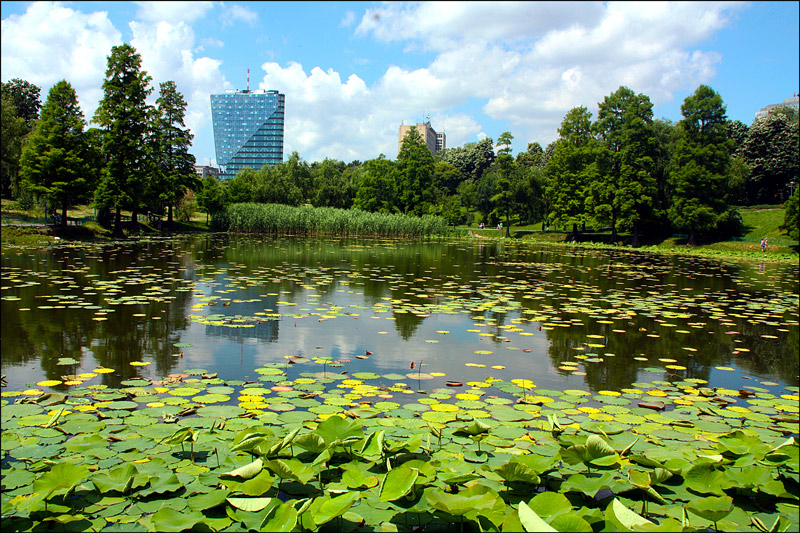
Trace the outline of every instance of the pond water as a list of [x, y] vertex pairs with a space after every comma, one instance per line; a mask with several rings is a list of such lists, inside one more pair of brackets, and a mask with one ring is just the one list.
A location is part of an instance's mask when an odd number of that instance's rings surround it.
[[[373, 378], [370, 383], [388, 386], [401, 382], [409, 390], [444, 388], [446, 381], [475, 382], [524, 378], [545, 390], [617, 391], [643, 383], [683, 381], [734, 390], [744, 387], [781, 396], [798, 380], [798, 266], [769, 263], [731, 263], [691, 257], [661, 256], [633, 251], [558, 247], [509, 242], [274, 238], [208, 234], [108, 244], [70, 244], [46, 249], [2, 248], [2, 371], [11, 390], [36, 389], [63, 393], [86, 387], [131, 385], [140, 377], [158, 381], [171, 374], [218, 374], [218, 384], [262, 380], [271, 385], [300, 377]], [[420, 396], [395, 389], [395, 402], [415, 401]], [[92, 373], [98, 367], [115, 370], [108, 373]], [[74, 383], [36, 385], [49, 380]], [[270, 374], [276, 366], [287, 375]]]

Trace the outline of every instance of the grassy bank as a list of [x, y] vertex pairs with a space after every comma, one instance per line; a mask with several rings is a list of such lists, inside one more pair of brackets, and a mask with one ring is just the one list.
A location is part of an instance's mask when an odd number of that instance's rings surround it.
[[372, 213], [353, 209], [349, 210], [324, 207], [294, 207], [276, 204], [265, 204], [246, 203], [231, 205], [221, 212], [214, 215], [210, 225], [212, 230], [221, 231], [275, 234], [312, 235], [348, 235], [417, 237], [428, 236], [444, 236], [458, 234], [457, 230], [448, 226], [442, 218], [430, 216], [417, 217], [400, 214]]
[[[743, 223], [741, 235], [729, 240], [708, 240], [696, 246], [687, 246], [685, 236], [656, 237], [641, 236], [643, 246], [639, 250], [670, 254], [684, 254], [736, 259], [798, 263], [798, 242], [791, 239], [783, 233], [780, 227], [783, 223], [784, 211], [778, 207], [760, 207], [739, 208]], [[622, 232], [618, 233], [619, 242], [614, 245], [610, 244], [611, 231], [594, 232], [590, 231], [579, 234], [579, 242], [575, 243], [571, 242], [571, 231], [541, 231], [541, 224], [523, 226], [511, 226], [511, 238], [545, 244], [608, 248], [629, 247], [632, 240], [632, 234]], [[505, 232], [494, 229], [481, 230], [473, 228], [461, 227], [479, 238], [494, 239], [502, 239]], [[760, 242], [763, 237], [769, 238], [769, 245], [766, 253], [761, 253]]]

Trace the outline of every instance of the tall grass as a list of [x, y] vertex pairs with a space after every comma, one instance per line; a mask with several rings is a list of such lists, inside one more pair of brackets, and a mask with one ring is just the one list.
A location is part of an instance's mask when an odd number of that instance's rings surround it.
[[241, 232], [275, 234], [334, 235], [397, 236], [443, 236], [454, 235], [461, 232], [447, 225], [442, 218], [428, 215], [421, 217], [398, 214], [389, 214], [375, 213], [352, 209], [348, 210], [328, 207], [295, 207], [278, 204], [241, 203], [231, 205], [222, 211], [213, 215], [210, 228], [215, 231]]

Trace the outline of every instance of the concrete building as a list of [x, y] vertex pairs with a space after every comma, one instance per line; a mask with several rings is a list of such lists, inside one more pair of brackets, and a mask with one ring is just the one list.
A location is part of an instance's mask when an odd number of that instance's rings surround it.
[[800, 110], [800, 98], [796, 92], [792, 98], [785, 99], [783, 103], [776, 104], [772, 104], [765, 107], [761, 108], [761, 110], [755, 114], [755, 119], [766, 118], [769, 114], [772, 111], [779, 107], [788, 107], [792, 108], [796, 110]]
[[218, 179], [219, 175], [219, 169], [215, 167], [202, 165], [195, 165], [195, 171], [199, 179], [202, 180], [206, 178], [207, 176], [211, 175]]
[[219, 177], [225, 179], [234, 177], [238, 171], [245, 167], [260, 169], [265, 165], [274, 165], [283, 162], [284, 118], [285, 95], [275, 90], [248, 90], [241, 91], [228, 91], [224, 94], [211, 95], [212, 119], [217, 163], [220, 168]]
[[401, 124], [398, 133], [398, 155], [402, 147], [402, 142], [408, 132], [415, 127], [433, 155], [446, 148], [446, 137], [444, 132], [437, 133], [431, 126], [430, 120], [424, 123], [418, 123], [414, 125], [407, 125]]

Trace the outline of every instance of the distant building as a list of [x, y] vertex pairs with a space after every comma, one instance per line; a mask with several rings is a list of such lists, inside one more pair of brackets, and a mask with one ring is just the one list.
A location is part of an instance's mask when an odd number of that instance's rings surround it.
[[444, 132], [438, 133], [431, 127], [430, 121], [427, 122], [414, 125], [401, 125], [398, 134], [398, 154], [402, 147], [402, 142], [408, 132], [415, 127], [433, 155], [446, 148], [446, 137]]
[[779, 107], [789, 107], [794, 109], [800, 111], [800, 98], [796, 92], [792, 98], [785, 99], [783, 103], [776, 104], [772, 104], [765, 107], [761, 108], [761, 110], [754, 115], [756, 119], [768, 117], [769, 113]]
[[217, 163], [220, 168], [219, 177], [225, 179], [235, 177], [238, 171], [245, 167], [259, 169], [266, 165], [275, 165], [283, 162], [284, 117], [285, 95], [273, 90], [231, 91], [221, 94], [211, 95], [212, 119]]
[[210, 175], [216, 178], [220, 177], [219, 176], [219, 169], [215, 167], [209, 166], [199, 165], [195, 165], [195, 172], [200, 180], [206, 179], [205, 178]]

